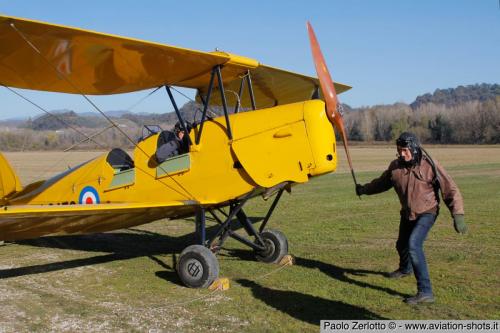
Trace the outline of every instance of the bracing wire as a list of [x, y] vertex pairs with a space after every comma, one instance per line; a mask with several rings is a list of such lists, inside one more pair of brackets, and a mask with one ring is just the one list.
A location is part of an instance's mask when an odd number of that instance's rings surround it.
[[114, 128], [113, 124], [97, 132], [90, 135], [89, 137], [78, 142], [65, 149], [63, 152], [67, 152], [78, 146], [83, 143], [88, 141], [99, 135], [104, 133], [105, 132], [109, 129]]
[[[63, 152], [68, 152], [80, 145], [86, 142], [93, 142], [102, 149], [106, 149], [106, 147], [102, 146], [98, 141], [94, 140], [95, 137], [105, 132], [110, 129], [115, 127], [113, 124], [91, 135], [88, 135], [82, 131], [65, 121], [64, 118], [60, 117], [55, 114], [50, 112], [36, 103], [31, 100], [24, 95], [17, 91], [9, 87], [2, 85], [5, 88], [11, 92], [34, 106], [40, 110], [56, 119], [64, 125], [72, 129], [76, 132], [80, 134], [86, 138], [78, 142], [63, 150]], [[35, 180], [39, 179], [52, 170], [62, 162], [66, 159], [63, 157], [47, 169], [42, 171], [41, 173], [31, 178], [28, 182], [30, 183]], [[127, 110], [129, 110], [138, 105], [162, 87], [158, 87], [144, 97], [143, 97], [131, 107]], [[24, 144], [23, 149], [24, 151]]]
[[160, 86], [151, 91], [150, 93], [143, 97], [131, 106], [125, 110], [130, 111], [131, 111], [145, 100], [155, 93], [156, 92], [161, 88], [163, 87], [161, 86]]
[[105, 147], [95, 141], [90, 137], [82, 131], [73, 126], [67, 122], [62, 118], [48, 111], [36, 103], [32, 101], [17, 91], [11, 88], [4, 85], [1, 85], [5, 88], [21, 98], [34, 106], [45, 113], [53, 117], [59, 121], [64, 125], [72, 129], [86, 138], [85, 142], [86, 141], [91, 141], [93, 142], [101, 148], [104, 149]]
[[[172, 86], [170, 86], [170, 88], [178, 93], [184, 97], [192, 102], [195, 102], [196, 104], [196, 100], [195, 100], [183, 93], [179, 90]], [[207, 109], [208, 113], [209, 111], [213, 116], [217, 117], [218, 116], [216, 112], [214, 112], [209, 106]]]
[[[9, 25], [46, 63], [76, 91], [97, 111], [125, 137], [126, 137], [129, 142], [146, 156], [150, 156], [132, 139], [109, 117], [87, 96], [63, 73], [49, 61], [35, 45], [17, 28], [12, 21]], [[183, 186], [176, 180], [168, 174], [166, 175], [183, 190], [187, 193], [187, 196], [176, 189], [172, 187], [160, 180], [158, 181], [169, 188], [182, 195], [189, 199], [194, 198], [194, 196]], [[154, 176], [145, 171], [145, 170], [138, 169], [154, 178]]]
[[[102, 149], [106, 148], [92, 138], [95, 136], [89, 136], [82, 131], [68, 123], [64, 119], [60, 117], [55, 114], [48, 111], [19, 92], [9, 87], [2, 85], [5, 88], [11, 92], [34, 106], [40, 110], [56, 119], [64, 125], [70, 128], [81, 135], [85, 137], [85, 139], [63, 151], [65, 152], [69, 151], [76, 146], [84, 142], [91, 141], [98, 145]], [[41, 173], [30, 178], [29, 183], [35, 180], [39, 179], [52, 170], [63, 161], [65, 160], [65, 156], [60, 159], [56, 162], [47, 169], [43, 170]]]

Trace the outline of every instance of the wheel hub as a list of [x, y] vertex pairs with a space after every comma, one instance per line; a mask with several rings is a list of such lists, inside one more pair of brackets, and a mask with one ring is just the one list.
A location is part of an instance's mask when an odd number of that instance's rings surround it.
[[187, 269], [187, 273], [194, 279], [199, 278], [203, 276], [203, 267], [200, 261], [192, 258], [187, 261], [186, 265]]
[[273, 242], [272, 241], [268, 239], [264, 239], [265, 250], [259, 253], [264, 257], [267, 257], [273, 254], [275, 250], [275, 246]]

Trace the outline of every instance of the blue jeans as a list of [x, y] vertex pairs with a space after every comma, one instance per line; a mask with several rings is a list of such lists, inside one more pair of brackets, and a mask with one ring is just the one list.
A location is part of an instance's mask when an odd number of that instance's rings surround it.
[[411, 220], [401, 217], [399, 232], [399, 236], [396, 245], [400, 258], [399, 271], [406, 273], [413, 271], [417, 282], [417, 287], [418, 293], [432, 295], [432, 288], [423, 248], [423, 244], [429, 231], [434, 224], [437, 215], [426, 213], [417, 216], [417, 220]]

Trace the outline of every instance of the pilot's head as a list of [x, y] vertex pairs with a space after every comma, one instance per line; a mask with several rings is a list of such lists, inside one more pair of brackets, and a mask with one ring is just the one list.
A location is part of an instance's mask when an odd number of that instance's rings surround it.
[[173, 131], [177, 138], [182, 140], [184, 133], [181, 126], [179, 122], [177, 122], [174, 127], [173, 130]]
[[[174, 126], [173, 133], [180, 139], [182, 139], [185, 133], [184, 132], [180, 123], [181, 122], [177, 122]], [[185, 124], [188, 134], [191, 129], [191, 125], [190, 123], [186, 121]]]
[[421, 158], [422, 154], [419, 141], [415, 134], [408, 132], [403, 132], [396, 141], [398, 155], [398, 159], [403, 165], [411, 166], [419, 163]]

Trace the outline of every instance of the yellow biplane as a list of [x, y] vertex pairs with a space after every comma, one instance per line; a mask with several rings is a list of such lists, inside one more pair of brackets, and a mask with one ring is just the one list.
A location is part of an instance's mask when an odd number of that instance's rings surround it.
[[[160, 162], [155, 157], [162, 132], [151, 130], [138, 142], [134, 140], [133, 156], [118, 148], [43, 181], [39, 181], [22, 187], [16, 173], [0, 153], [0, 240], [13, 241], [44, 236], [103, 232], [147, 223], [158, 219], [196, 216], [196, 233], [200, 242], [184, 249], [179, 257], [177, 270], [182, 282], [190, 287], [207, 287], [217, 278], [219, 269], [215, 254], [229, 236], [254, 249], [257, 259], [266, 262], [278, 262], [288, 251], [287, 239], [280, 231], [266, 229], [269, 219], [284, 190], [295, 184], [307, 182], [310, 178], [335, 171], [337, 162], [333, 124], [345, 135], [335, 93], [345, 91], [351, 87], [338, 83], [332, 84], [310, 25], [309, 33], [319, 79], [263, 65], [252, 59], [223, 52], [203, 52], [79, 29], [12, 17], [0, 16], [0, 84], [7, 87], [83, 95], [107, 120], [112, 121], [86, 96], [115, 94], [164, 87], [170, 98], [188, 142], [188, 151]], [[197, 89], [197, 100], [204, 105], [201, 117], [189, 130], [176, 104], [171, 86]], [[243, 207], [249, 199], [257, 196], [268, 198], [275, 195], [267, 214], [257, 230], [244, 213]], [[207, 212], [220, 224], [216, 232], [208, 236], [205, 222]], [[224, 116], [212, 118], [207, 113], [211, 106], [224, 110]], [[240, 222], [249, 237], [234, 232], [234, 224]]]

